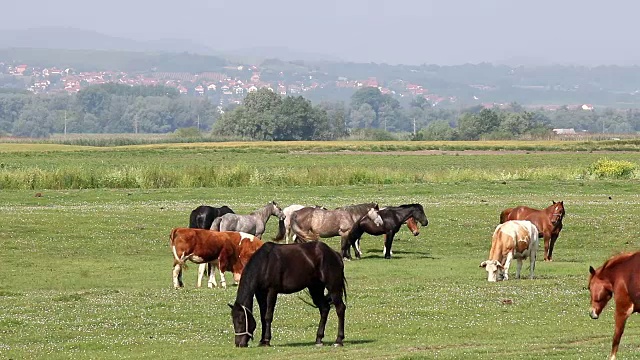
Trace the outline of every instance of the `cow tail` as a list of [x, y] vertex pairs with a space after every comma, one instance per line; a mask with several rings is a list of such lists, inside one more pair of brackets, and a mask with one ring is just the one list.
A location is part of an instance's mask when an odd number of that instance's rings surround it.
[[284, 219], [280, 219], [278, 225], [278, 231], [277, 235], [273, 238], [273, 241], [281, 241], [285, 239], [285, 233], [286, 231]]
[[173, 256], [176, 263], [177, 264], [179, 264], [186, 269], [186, 264], [183, 257], [179, 257], [176, 250], [175, 243], [176, 231], [177, 233], [178, 228], [173, 228], [170, 234], [170, 244], [172, 251]]

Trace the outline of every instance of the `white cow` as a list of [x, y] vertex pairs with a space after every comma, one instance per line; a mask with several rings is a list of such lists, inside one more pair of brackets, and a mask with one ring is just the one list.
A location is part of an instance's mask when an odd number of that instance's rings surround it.
[[536, 255], [539, 243], [537, 227], [529, 221], [523, 220], [511, 220], [497, 226], [493, 234], [491, 248], [488, 260], [482, 262], [479, 266], [486, 269], [488, 273], [488, 281], [493, 282], [497, 281], [499, 274], [503, 274], [504, 280], [508, 280], [508, 273], [511, 261], [514, 257], [518, 260], [517, 265], [516, 278], [520, 278], [520, 274], [523, 260], [530, 257], [530, 278], [534, 277]]

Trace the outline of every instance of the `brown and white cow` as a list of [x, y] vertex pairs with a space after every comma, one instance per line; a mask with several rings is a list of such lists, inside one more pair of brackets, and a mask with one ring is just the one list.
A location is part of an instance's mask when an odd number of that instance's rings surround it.
[[485, 268], [488, 273], [488, 281], [493, 282], [497, 281], [499, 273], [503, 275], [504, 280], [508, 280], [508, 273], [511, 261], [514, 257], [518, 260], [517, 265], [516, 278], [520, 278], [520, 274], [523, 260], [530, 257], [530, 278], [533, 278], [534, 274], [536, 255], [539, 243], [537, 227], [529, 221], [523, 220], [511, 220], [503, 223], [497, 226], [493, 234], [491, 248], [488, 260], [482, 262], [479, 266]]
[[[233, 272], [235, 281], [239, 281], [244, 266], [256, 250], [262, 245], [262, 241], [253, 235], [239, 232], [219, 232], [202, 229], [186, 228], [176, 228], [171, 231], [170, 244], [174, 258], [173, 269], [173, 284], [176, 288], [184, 286], [182, 279], [182, 272], [187, 260], [199, 264], [213, 264], [217, 262], [220, 270], [223, 285], [225, 285], [223, 273], [228, 270]], [[209, 283], [214, 284], [215, 271], [210, 271], [209, 278]]]

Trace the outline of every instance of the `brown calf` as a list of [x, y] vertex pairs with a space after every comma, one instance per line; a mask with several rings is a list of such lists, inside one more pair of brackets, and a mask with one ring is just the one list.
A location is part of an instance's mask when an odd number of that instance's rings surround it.
[[[218, 263], [221, 274], [228, 270], [234, 272], [234, 279], [239, 280], [244, 266], [252, 255], [263, 244], [260, 239], [252, 235], [239, 232], [219, 232], [201, 229], [185, 228], [176, 228], [171, 231], [170, 244], [174, 258], [173, 269], [173, 283], [175, 288], [183, 287], [182, 274], [183, 267], [187, 260], [200, 264], [213, 264]], [[215, 275], [211, 270], [209, 283], [216, 283], [213, 279]]]

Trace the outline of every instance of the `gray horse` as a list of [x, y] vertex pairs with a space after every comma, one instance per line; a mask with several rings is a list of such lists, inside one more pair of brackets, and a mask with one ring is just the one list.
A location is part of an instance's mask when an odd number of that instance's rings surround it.
[[[276, 236], [272, 241], [278, 241], [285, 240], [288, 245], [289, 240], [291, 240], [293, 235], [291, 229], [291, 217], [294, 212], [306, 207], [308, 206], [301, 205], [295, 204], [287, 207], [282, 210], [283, 215], [284, 219], [279, 221], [279, 230]], [[314, 206], [310, 206], [308, 207], [320, 208], [326, 210], [328, 210], [321, 206], [316, 205]]]
[[349, 237], [355, 224], [365, 217], [370, 219], [376, 224], [381, 225], [384, 223], [378, 213], [378, 205], [374, 203], [370, 203], [365, 206], [357, 206], [341, 208], [333, 210], [306, 207], [293, 213], [291, 219], [291, 228], [294, 234], [294, 242], [318, 241], [321, 238], [327, 238], [337, 236], [341, 236], [341, 247], [348, 246]]
[[248, 215], [241, 215], [229, 213], [215, 219], [211, 226], [211, 230], [218, 231], [232, 231], [243, 232], [251, 234], [261, 238], [265, 231], [267, 221], [269, 220], [270, 216], [275, 216], [283, 220], [283, 215], [282, 210], [275, 201], [272, 201], [264, 206], [264, 207], [255, 211]]

